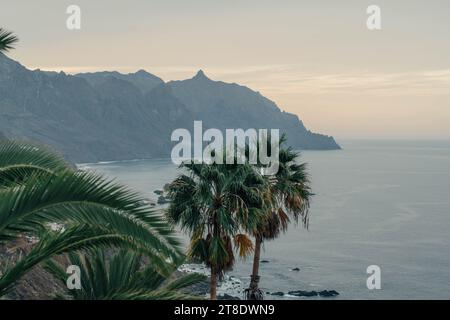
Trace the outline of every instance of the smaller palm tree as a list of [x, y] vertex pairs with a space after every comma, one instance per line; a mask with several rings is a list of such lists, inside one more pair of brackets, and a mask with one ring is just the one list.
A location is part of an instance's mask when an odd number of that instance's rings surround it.
[[280, 140], [279, 161], [279, 170], [275, 175], [266, 177], [268, 181], [266, 192], [267, 211], [264, 219], [259, 220], [258, 226], [251, 231], [255, 239], [255, 245], [253, 265], [250, 286], [244, 293], [247, 300], [262, 300], [264, 296], [262, 291], [259, 288], [259, 270], [261, 249], [264, 241], [276, 239], [281, 233], [287, 231], [291, 218], [297, 223], [300, 219], [304, 228], [308, 228], [310, 199], [312, 195], [309, 178], [307, 172], [305, 163], [298, 164], [299, 153], [295, 152], [291, 147], [282, 147], [286, 142], [286, 138], [284, 134]]
[[18, 37], [13, 34], [13, 33], [2, 28], [0, 28], [0, 53], [5, 53], [12, 49], [14, 49], [14, 45], [19, 41]]
[[[193, 299], [199, 298], [183, 291], [190, 286], [204, 280], [205, 276], [195, 273], [182, 276], [176, 278], [161, 274], [147, 261], [143, 255], [131, 251], [121, 250], [109, 256], [101, 249], [92, 249], [85, 254], [72, 252], [67, 255], [67, 264], [51, 260], [45, 264], [45, 269], [53, 275], [65, 286], [67, 280], [66, 265], [77, 265], [80, 269], [80, 275], [81, 289], [67, 290], [67, 294], [77, 300], [170, 300]], [[178, 266], [174, 265], [169, 274], [175, 271]], [[62, 294], [55, 298], [66, 298]]]

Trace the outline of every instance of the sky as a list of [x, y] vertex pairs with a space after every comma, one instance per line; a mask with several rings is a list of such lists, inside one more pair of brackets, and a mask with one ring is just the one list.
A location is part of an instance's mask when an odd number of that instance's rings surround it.
[[[338, 139], [450, 139], [450, 0], [340, 0], [317, 1], [289, 0], [131, 0], [127, 1], [105, 0], [39, 0], [1, 0], [0, 26], [13, 31], [20, 37], [20, 44], [8, 55], [30, 69], [62, 70], [68, 73], [107, 70], [116, 70], [126, 73], [144, 69], [162, 78], [166, 81], [190, 78], [201, 68], [211, 79], [237, 83], [247, 86], [274, 101], [283, 110], [297, 114], [312, 131], [333, 135]], [[69, 5], [78, 5], [81, 10], [81, 30], [69, 30], [66, 26], [67, 15], [66, 10]], [[365, 12], [369, 5], [378, 5], [381, 11], [381, 30], [369, 30], [365, 24], [369, 15]]]

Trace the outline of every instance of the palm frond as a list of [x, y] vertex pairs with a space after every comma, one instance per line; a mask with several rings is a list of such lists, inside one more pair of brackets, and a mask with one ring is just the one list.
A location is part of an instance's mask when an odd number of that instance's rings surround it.
[[8, 50], [14, 49], [14, 45], [19, 41], [18, 37], [13, 34], [13, 33], [2, 28], [0, 28], [0, 53], [4, 53], [10, 51]]
[[0, 278], [0, 296], [6, 294], [20, 278], [38, 264], [56, 255], [78, 250], [87, 249], [98, 247], [127, 247], [134, 250], [140, 250], [145, 251], [145, 248], [138, 247], [135, 242], [128, 238], [121, 235], [102, 228], [96, 228], [82, 224], [77, 224], [60, 233], [56, 233], [52, 231], [48, 231], [40, 235], [40, 240], [36, 245], [29, 253], [6, 270]]
[[[34, 144], [12, 141], [0, 141], [0, 243], [22, 237], [26, 234], [37, 235], [38, 241], [27, 255], [12, 265], [7, 265], [0, 276], [0, 296], [9, 291], [22, 276], [38, 264], [56, 255], [68, 252], [71, 259], [77, 259], [71, 252], [106, 247], [125, 248], [147, 259], [153, 271], [153, 281], [160, 281], [173, 272], [174, 268], [183, 258], [179, 239], [160, 213], [156, 212], [136, 193], [114, 182], [92, 173], [77, 171], [60, 156], [47, 148]], [[90, 287], [100, 289], [106, 295], [109, 283], [124, 281], [118, 278], [106, 278], [107, 273], [103, 262], [105, 252], [101, 250], [88, 261], [78, 257], [78, 263], [83, 263], [88, 273], [97, 275], [95, 284]], [[123, 276], [134, 277], [131, 266], [136, 256], [129, 256], [131, 264], [125, 265], [111, 261], [111, 268], [124, 268], [118, 271]], [[58, 232], [50, 231], [49, 226], [53, 222], [62, 227]], [[61, 280], [64, 274], [53, 265], [55, 276]]]
[[6, 237], [18, 236], [22, 232], [26, 231], [30, 232], [42, 229], [43, 225], [51, 222], [63, 224], [75, 222], [80, 223], [86, 223], [94, 226], [99, 225], [127, 236], [140, 245], [147, 247], [149, 252], [153, 249], [155, 257], [159, 257], [160, 264], [164, 265], [163, 261], [169, 258], [173, 260], [179, 259], [181, 255], [181, 247], [179, 241], [174, 235], [173, 231], [155, 211], [148, 205], [144, 204], [143, 199], [133, 192], [123, 187], [94, 174], [85, 172], [77, 173], [67, 171], [54, 176], [30, 180], [22, 186], [10, 189], [0, 193], [0, 241]]
[[239, 256], [243, 258], [247, 257], [248, 255], [254, 251], [254, 247], [252, 242], [247, 235], [243, 234], [236, 234], [234, 238], [235, 245], [239, 252]]
[[29, 142], [2, 140], [0, 142], [0, 188], [11, 187], [22, 183], [34, 175], [49, 175], [64, 170], [70, 170], [72, 167], [62, 156], [45, 146]]
[[[75, 299], [82, 300], [110, 300], [121, 299], [136, 300], [159, 299], [191, 299], [196, 297], [184, 293], [180, 290], [204, 280], [204, 276], [197, 274], [189, 274], [170, 281], [168, 280], [168, 276], [161, 275], [140, 254], [130, 251], [120, 250], [108, 258], [102, 250], [97, 249], [90, 250], [85, 253], [71, 254], [68, 257], [67, 264], [76, 265], [80, 266], [82, 289], [67, 290], [69, 294]], [[67, 277], [64, 273], [64, 265], [54, 261], [48, 261], [45, 266], [46, 270], [53, 274], [58, 280], [65, 284]], [[176, 270], [175, 266], [172, 270]]]

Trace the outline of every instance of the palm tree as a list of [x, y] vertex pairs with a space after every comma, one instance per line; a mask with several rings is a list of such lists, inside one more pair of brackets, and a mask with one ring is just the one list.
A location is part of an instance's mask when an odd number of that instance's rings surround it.
[[271, 240], [277, 238], [281, 233], [287, 231], [291, 216], [297, 223], [300, 217], [303, 226], [308, 229], [309, 217], [309, 209], [310, 199], [312, 195], [308, 176], [305, 163], [297, 164], [299, 154], [290, 147], [286, 148], [282, 146], [286, 141], [286, 137], [284, 135], [280, 140], [279, 161], [279, 171], [273, 176], [265, 177], [269, 180], [267, 192], [268, 196], [264, 198], [268, 201], [267, 206], [270, 209], [266, 211], [265, 219], [261, 219], [257, 227], [252, 230], [252, 233], [255, 238], [255, 246], [253, 264], [250, 286], [244, 293], [246, 298], [250, 300], [260, 300], [264, 297], [263, 293], [258, 287], [260, 278], [259, 275], [260, 255], [262, 245], [265, 240]]
[[[104, 248], [112, 247], [125, 248], [144, 254], [158, 273], [168, 276], [171, 271], [173, 263], [178, 263], [182, 260], [181, 247], [171, 228], [158, 213], [154, 211], [139, 195], [122, 186], [93, 173], [77, 171], [65, 162], [63, 158], [44, 147], [38, 145], [11, 141], [0, 141], [0, 245], [10, 245], [27, 235], [35, 237], [39, 241], [31, 246], [27, 254], [19, 259], [15, 263], [4, 266], [0, 273], [0, 296], [7, 294], [21, 278], [34, 266], [54, 256], [73, 251], [99, 247]], [[52, 224], [58, 224], [62, 229], [55, 231], [48, 227]]]
[[14, 48], [14, 45], [18, 42], [18, 38], [13, 33], [2, 28], [0, 28], [0, 53], [5, 53], [10, 50]]
[[234, 265], [233, 242], [241, 257], [247, 256], [253, 249], [253, 244], [246, 234], [241, 232], [247, 229], [253, 229], [261, 215], [259, 209], [263, 204], [260, 192], [265, 181], [252, 167], [246, 164], [242, 165], [210, 164], [203, 163], [201, 164], [184, 164], [180, 167], [188, 171], [187, 175], [183, 174], [173, 181], [168, 187], [169, 195], [172, 201], [167, 211], [167, 216], [172, 223], [179, 225], [183, 231], [189, 232], [191, 237], [189, 252], [189, 257], [204, 263], [211, 269], [210, 298], [213, 300], [217, 299], [217, 278], [221, 276]]
[[[75, 300], [136, 300], [163, 299], [168, 300], [193, 299], [198, 298], [180, 291], [206, 278], [199, 274], [190, 274], [174, 279], [169, 279], [155, 270], [152, 264], [148, 264], [143, 256], [135, 252], [122, 250], [107, 258], [105, 252], [99, 249], [93, 249], [84, 254], [72, 252], [68, 254], [68, 264], [79, 266], [81, 271], [80, 278], [81, 290], [74, 289], [66, 291]], [[67, 274], [64, 265], [53, 260], [49, 260], [45, 265], [45, 269], [54, 275], [62, 284], [66, 286]], [[173, 272], [178, 265], [173, 265]], [[66, 298], [61, 295], [57, 298]]]

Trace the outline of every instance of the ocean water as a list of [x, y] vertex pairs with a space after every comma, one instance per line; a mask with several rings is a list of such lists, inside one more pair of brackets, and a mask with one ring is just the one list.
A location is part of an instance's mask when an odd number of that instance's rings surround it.
[[[291, 224], [289, 231], [276, 240], [265, 243], [262, 259], [270, 262], [260, 264], [261, 289], [268, 292], [298, 290], [336, 290], [341, 294], [335, 299], [450, 299], [450, 141], [340, 141], [344, 150], [330, 151], [303, 151], [301, 162], [307, 162], [315, 195], [312, 202], [309, 231]], [[104, 174], [120, 181], [143, 193], [147, 198], [157, 198], [153, 191], [175, 178], [179, 172], [169, 159], [94, 164], [81, 166]], [[238, 262], [234, 270], [228, 273], [228, 277], [221, 290], [237, 295], [248, 285], [251, 268], [251, 260]], [[366, 285], [367, 269], [371, 264], [381, 267], [381, 289], [369, 290]], [[190, 270], [202, 271], [201, 266], [184, 266]], [[324, 299], [320, 298], [298, 298], [286, 296], [282, 299]], [[300, 267], [300, 272], [291, 270]]]

